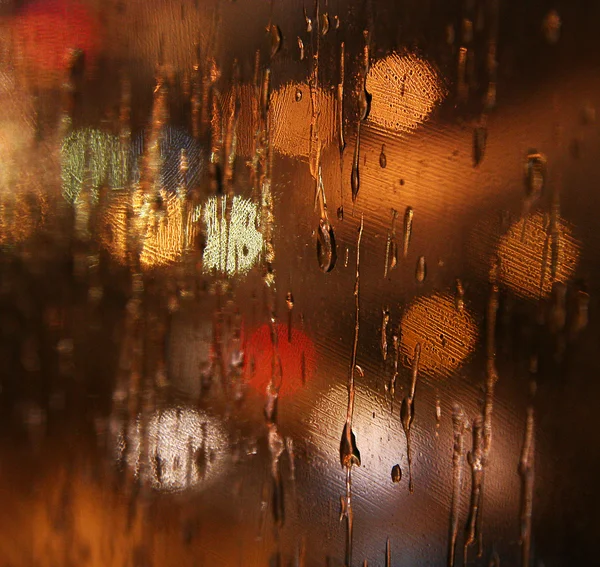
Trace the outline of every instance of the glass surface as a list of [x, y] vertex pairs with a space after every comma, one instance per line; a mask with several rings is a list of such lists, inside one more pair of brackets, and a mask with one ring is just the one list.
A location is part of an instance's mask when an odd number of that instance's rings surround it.
[[599, 3], [507, 0], [343, 1], [7, 0], [0, 3], [0, 485], [0, 566], [133, 566], [494, 565], [551, 566], [596, 564], [599, 521], [597, 425], [599, 324], [595, 316], [599, 283], [600, 142], [596, 110], [600, 102]]

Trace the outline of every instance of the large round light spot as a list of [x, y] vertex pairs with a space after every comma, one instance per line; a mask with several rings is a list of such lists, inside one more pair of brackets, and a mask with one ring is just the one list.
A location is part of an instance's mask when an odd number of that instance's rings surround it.
[[[171, 408], [160, 410], [152, 415], [144, 426], [139, 418], [130, 428], [127, 439], [117, 439], [117, 458], [121, 460], [126, 447], [126, 461], [128, 466], [133, 469], [135, 475], [143, 475], [142, 481], [147, 482], [158, 490], [173, 492], [191, 488], [214, 479], [222, 468], [228, 451], [227, 437], [215, 419], [200, 411], [187, 408]], [[140, 467], [143, 458], [147, 466]], [[146, 436], [144, 443], [141, 436]], [[142, 455], [144, 449], [146, 454]]]
[[[293, 393], [302, 388], [305, 383], [312, 380], [315, 370], [316, 355], [313, 343], [305, 333], [298, 329], [292, 328], [290, 335], [287, 324], [277, 324], [277, 331], [278, 351], [281, 364], [281, 373], [282, 379], [279, 394], [283, 396]], [[249, 384], [261, 393], [265, 393], [272, 377], [274, 352], [269, 325], [263, 325], [251, 335], [246, 346], [245, 361], [245, 376]]]
[[432, 376], [443, 377], [448, 376], [462, 364], [475, 348], [477, 340], [477, 328], [474, 320], [466, 307], [458, 308], [454, 297], [449, 294], [435, 294], [431, 296], [419, 297], [409, 306], [402, 319], [401, 328], [401, 352], [411, 364], [416, 345], [420, 342], [421, 350], [419, 370]]
[[557, 221], [556, 239], [550, 234], [549, 221], [542, 213], [537, 212], [514, 224], [499, 241], [497, 253], [500, 259], [500, 272], [502, 282], [522, 297], [535, 298], [548, 296], [552, 288], [552, 271], [555, 270], [555, 281], [564, 283], [574, 275], [579, 255], [579, 243], [573, 238], [571, 226], [560, 217]]
[[400, 55], [392, 52], [389, 56], [374, 63], [367, 76], [367, 91], [373, 96], [368, 122], [382, 129], [400, 132], [410, 132], [425, 121], [438, 103], [445, 97], [447, 91], [439, 75], [430, 63], [413, 54]]

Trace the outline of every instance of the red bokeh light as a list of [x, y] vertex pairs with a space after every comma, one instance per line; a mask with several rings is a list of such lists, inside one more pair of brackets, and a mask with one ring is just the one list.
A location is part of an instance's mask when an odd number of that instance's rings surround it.
[[[281, 360], [282, 380], [279, 395], [284, 396], [295, 393], [313, 378], [315, 370], [316, 355], [313, 343], [305, 333], [298, 329], [292, 328], [291, 333], [291, 341], [289, 340], [287, 324], [278, 324], [277, 329], [279, 356]], [[246, 345], [246, 363], [245, 374], [247, 382], [260, 393], [265, 393], [271, 377], [272, 369], [273, 348], [269, 325], [265, 324], [252, 333]]]
[[29, 68], [44, 72], [61, 71], [68, 65], [70, 50], [82, 50], [85, 55], [86, 65], [92, 64], [100, 49], [100, 24], [82, 5], [64, 0], [38, 0], [27, 5], [17, 18], [16, 27], [16, 37], [19, 50]]

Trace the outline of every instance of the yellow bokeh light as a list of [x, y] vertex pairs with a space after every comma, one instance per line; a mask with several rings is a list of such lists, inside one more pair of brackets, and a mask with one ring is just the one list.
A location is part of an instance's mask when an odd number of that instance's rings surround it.
[[249, 200], [235, 195], [231, 203], [230, 218], [228, 223], [226, 218], [227, 204], [227, 197], [218, 198], [214, 197], [209, 199], [204, 208], [204, 221], [206, 229], [206, 245], [203, 257], [203, 270], [209, 272], [214, 270], [231, 275], [248, 272], [259, 259], [263, 245], [263, 234], [257, 230], [257, 222], [258, 212], [257, 205]]
[[[496, 253], [500, 259], [500, 276], [502, 282], [520, 296], [530, 298], [547, 297], [552, 289], [552, 265], [553, 261], [552, 238], [548, 229], [548, 221], [542, 213], [537, 212], [514, 224], [500, 240]], [[557, 251], [555, 255], [555, 281], [565, 283], [574, 275], [579, 255], [579, 244], [573, 236], [571, 227], [560, 217], [557, 221]]]
[[231, 276], [248, 272], [260, 257], [263, 245], [262, 233], [257, 230], [258, 208], [253, 201], [238, 196], [232, 197], [229, 217], [227, 221], [227, 197], [211, 197], [202, 205], [185, 212], [187, 219], [183, 216], [185, 204], [178, 196], [161, 191], [163, 202], [163, 215], [152, 224], [147, 204], [137, 193], [133, 198], [129, 192], [121, 191], [111, 193], [111, 201], [103, 213], [100, 231], [102, 244], [118, 262], [128, 263], [128, 235], [127, 212], [130, 207], [135, 214], [129, 229], [135, 233], [142, 230], [140, 264], [144, 270], [172, 264], [180, 260], [185, 250], [193, 248], [202, 220], [206, 237], [206, 246], [203, 253], [203, 268], [205, 272], [217, 271]]
[[193, 223], [193, 212], [188, 213], [188, 231], [184, 230], [182, 211], [183, 203], [177, 196], [162, 191], [164, 215], [159, 218], [154, 226], [146, 222], [139, 223], [140, 219], [145, 213], [143, 204], [135, 201], [131, 206], [132, 197], [127, 191], [112, 193], [111, 201], [102, 216], [101, 235], [101, 241], [105, 247], [118, 262], [126, 263], [128, 258], [128, 235], [127, 216], [128, 208], [132, 207], [138, 229], [133, 222], [130, 230], [139, 230], [139, 225], [143, 226], [142, 245], [140, 260], [142, 268], [147, 269], [163, 266], [176, 262], [181, 258], [185, 247], [192, 247], [197, 231], [197, 224]]
[[[272, 138], [273, 145], [276, 150], [286, 155], [294, 157], [309, 157], [310, 149], [312, 104], [310, 91], [308, 85], [303, 83], [288, 83], [273, 93], [271, 97], [271, 105], [273, 116], [272, 123], [273, 127]], [[318, 135], [321, 147], [325, 147], [333, 141], [336, 134], [335, 113], [335, 100], [333, 94], [317, 88], [316, 94], [317, 118]]]
[[404, 314], [401, 325], [401, 352], [411, 363], [416, 345], [420, 343], [421, 347], [419, 370], [432, 376], [445, 377], [449, 375], [461, 365], [475, 348], [477, 340], [477, 327], [473, 318], [466, 307], [458, 308], [456, 298], [447, 293], [417, 298], [408, 308]]
[[378, 128], [399, 132], [410, 132], [425, 121], [438, 103], [445, 97], [447, 90], [433, 66], [425, 60], [413, 54], [400, 55], [395, 52], [385, 58], [377, 61], [371, 68], [367, 77], [367, 91], [372, 95], [372, 99], [369, 122]]

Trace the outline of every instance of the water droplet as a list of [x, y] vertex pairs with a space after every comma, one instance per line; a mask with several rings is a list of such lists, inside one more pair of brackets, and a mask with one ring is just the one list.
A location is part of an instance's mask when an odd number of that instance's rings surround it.
[[361, 462], [360, 453], [357, 447], [355, 435], [351, 428], [346, 423], [343, 429], [340, 445], [340, 460], [342, 467], [360, 466]]
[[581, 117], [582, 123], [585, 125], [593, 124], [596, 119], [596, 114], [595, 107], [591, 103], [587, 103], [582, 107]]
[[385, 145], [382, 145], [381, 154], [380, 152], [379, 161], [380, 166], [382, 169], [386, 168], [387, 164], [387, 160], [385, 152]]
[[303, 96], [302, 91], [302, 90], [298, 88], [295, 93], [295, 98], [296, 102], [300, 102], [301, 101]]
[[458, 533], [458, 525], [459, 521], [463, 471], [464, 439], [464, 434], [466, 426], [466, 421], [464, 413], [460, 405], [454, 404], [452, 413], [453, 433], [453, 455], [452, 462], [453, 466], [452, 479], [452, 496], [450, 510], [450, 538], [449, 542], [447, 563], [448, 567], [454, 567], [456, 545]]
[[391, 474], [391, 478], [394, 483], [398, 483], [401, 481], [402, 477], [402, 471], [399, 465], [400, 464], [396, 464], [392, 467]]
[[337, 31], [339, 29], [340, 25], [340, 20], [338, 15], [336, 15], [333, 17], [334, 21], [334, 27]]
[[282, 36], [281, 29], [275, 24], [271, 24], [269, 29], [271, 36], [271, 59], [278, 53], [281, 48], [282, 42]]
[[297, 40], [300, 56], [299, 55], [300, 60], [304, 60], [305, 55], [305, 51], [303, 42], [301, 38], [299, 37], [298, 36]]
[[387, 357], [388, 344], [387, 339], [387, 332], [388, 326], [390, 319], [390, 313], [389, 308], [384, 308], [382, 311], [382, 316], [381, 339], [381, 350], [384, 362]]
[[330, 22], [329, 17], [327, 13], [323, 13], [321, 17], [321, 33], [324, 37], [328, 32], [330, 27]]
[[313, 28], [312, 25], [312, 20], [308, 15], [306, 9], [306, 7], [303, 7], [304, 19], [305, 19], [306, 27], [306, 32], [311, 33]]
[[456, 288], [455, 303], [457, 311], [462, 312], [464, 309], [464, 289], [461, 280], [457, 278], [456, 283]]
[[411, 428], [414, 418], [414, 403], [419, 367], [421, 348], [421, 343], [416, 343], [412, 365], [412, 369], [411, 388], [408, 396], [402, 399], [400, 414], [400, 419], [406, 438], [407, 456], [409, 476], [409, 492], [413, 493], [412, 468]]
[[546, 169], [547, 171], [546, 159], [544, 155], [533, 150], [528, 153], [525, 168], [525, 179], [526, 193], [528, 197], [541, 195], [544, 189], [546, 181]]
[[455, 39], [455, 32], [454, 25], [452, 24], [447, 24], [445, 30], [446, 43], [450, 46], [454, 45]]
[[388, 274], [397, 266], [398, 253], [395, 235], [395, 223], [397, 216], [397, 211], [392, 208], [392, 215], [391, 226], [389, 231], [387, 240], [384, 273], [384, 278], [388, 276]]
[[417, 260], [415, 275], [416, 280], [420, 285], [425, 281], [426, 277], [426, 262], [424, 256], [420, 256]]
[[545, 17], [542, 23], [542, 30], [546, 40], [548, 43], [553, 44], [557, 43], [560, 37], [560, 32], [562, 23], [559, 15], [556, 10], [551, 10]]
[[321, 219], [317, 233], [317, 256], [321, 270], [327, 273], [331, 271], [334, 267], [337, 259], [336, 250], [335, 237], [333, 229], [329, 223], [325, 219]]
[[360, 89], [359, 96], [359, 117], [361, 121], [365, 121], [368, 117], [370, 113], [372, 100], [372, 95], [368, 92], [367, 92], [366, 87]]
[[360, 187], [359, 160], [360, 142], [360, 124], [359, 124], [355, 146], [351, 174], [351, 184], [352, 198], [353, 202], [357, 202], [356, 201]]
[[344, 210], [343, 205], [340, 205], [337, 210], [337, 216], [338, 220], [343, 221], [344, 217]]
[[413, 220], [414, 213], [412, 207], [408, 206], [406, 209], [404, 217], [403, 232], [403, 257], [406, 258], [407, 256], [412, 234]]
[[474, 128], [473, 135], [473, 160], [474, 166], [478, 166], [484, 158], [486, 148], [487, 136], [488, 135], [486, 126], [478, 126]]
[[294, 306], [294, 299], [292, 294], [291, 291], [287, 293], [286, 298], [286, 303], [288, 310], [292, 310]]
[[572, 319], [571, 330], [571, 336], [574, 338], [587, 327], [589, 319], [589, 306], [590, 298], [589, 294], [582, 290], [578, 290], [575, 300], [575, 312]]

